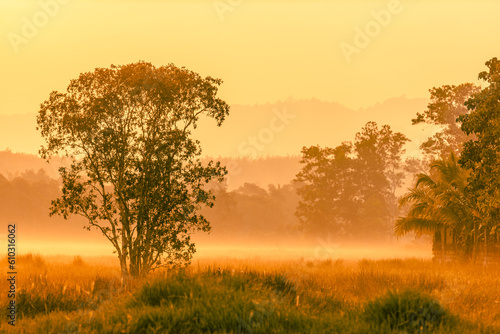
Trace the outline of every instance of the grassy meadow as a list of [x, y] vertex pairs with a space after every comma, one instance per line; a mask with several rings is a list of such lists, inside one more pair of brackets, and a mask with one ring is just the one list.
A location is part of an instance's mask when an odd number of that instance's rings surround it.
[[[193, 261], [192, 265], [182, 270], [157, 272], [125, 289], [121, 288], [119, 270], [114, 259], [70, 257], [45, 257], [30, 254], [18, 256], [17, 298], [17, 326], [11, 327], [5, 319], [0, 326], [1, 333], [391, 333], [500, 333], [500, 268], [478, 265], [440, 264], [421, 259], [361, 260], [331, 260], [319, 261], [210, 258]], [[1, 298], [2, 309], [6, 310], [7, 294], [2, 292]], [[1, 283], [3, 291], [9, 290], [5, 279]]]

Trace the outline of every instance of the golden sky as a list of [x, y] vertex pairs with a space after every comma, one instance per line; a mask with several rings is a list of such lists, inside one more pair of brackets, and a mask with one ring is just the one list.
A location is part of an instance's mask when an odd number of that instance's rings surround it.
[[[475, 80], [485, 61], [499, 55], [500, 1], [406, 1], [402, 0], [342, 1], [265, 1], [243, 0], [167, 1], [17, 0], [0, 0], [0, 114], [35, 112], [51, 90], [64, 90], [70, 79], [95, 68], [144, 60], [157, 65], [173, 63], [207, 75], [222, 78], [221, 96], [231, 104], [247, 104], [273, 102], [289, 98], [318, 98], [322, 100], [339, 102], [351, 108], [366, 107], [395, 96], [428, 97], [428, 88], [444, 84], [456, 84]], [[367, 29], [371, 36], [363, 37]]]
[[[325, 110], [336, 115], [320, 121], [322, 110], [299, 110], [296, 118], [284, 133], [273, 133], [272, 142], [265, 145], [255, 144], [257, 155], [298, 155], [302, 146], [315, 145], [334, 146], [345, 140], [350, 140], [366, 121], [380, 120], [411, 137], [414, 152], [427, 133], [409, 135], [419, 129], [411, 126], [411, 118], [425, 107], [426, 102], [401, 103], [402, 111], [387, 109], [383, 102], [396, 97], [429, 98], [428, 89], [443, 85], [475, 81], [479, 72], [485, 69], [484, 62], [495, 56], [500, 56], [500, 1], [374, 0], [369, 1], [229, 0], [170, 1], [150, 0], [0, 0], [0, 117], [0, 149], [10, 148], [15, 152], [37, 153], [42, 141], [36, 127], [34, 114], [52, 90], [63, 91], [71, 79], [85, 71], [143, 60], [158, 66], [170, 63], [225, 80], [219, 94], [230, 104], [247, 105], [314, 98], [344, 105], [353, 111]], [[253, 140], [265, 132], [276, 111], [262, 109], [261, 122], [253, 122], [261, 117], [253, 111], [237, 116], [239, 108], [233, 108], [233, 112], [220, 130], [207, 126], [199, 127], [204, 153], [211, 156], [245, 156]], [[304, 105], [306, 109], [314, 107], [312, 103]]]

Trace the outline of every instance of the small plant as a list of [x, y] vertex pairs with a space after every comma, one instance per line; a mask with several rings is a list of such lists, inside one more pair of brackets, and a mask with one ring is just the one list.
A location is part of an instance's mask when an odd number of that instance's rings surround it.
[[390, 292], [383, 296], [368, 303], [365, 308], [365, 314], [367, 321], [374, 325], [381, 326], [387, 326], [392, 330], [405, 330], [410, 333], [422, 332], [427, 330], [431, 330], [439, 326], [449, 315], [441, 306], [438, 302], [429, 296], [412, 290], [407, 290], [400, 293], [396, 292]]
[[85, 264], [85, 263], [82, 258], [82, 257], [78, 255], [76, 256], [75, 256], [72, 262], [72, 265], [77, 266], [84, 266]]
[[46, 267], [46, 263], [44, 258], [41, 255], [37, 254], [27, 253], [29, 254], [19, 255], [17, 259], [18, 263], [22, 265], [26, 265], [31, 267], [34, 268], [42, 269]]
[[269, 286], [270, 287], [276, 292], [279, 294], [290, 294], [294, 295], [296, 292], [296, 286], [292, 283], [294, 282], [289, 281], [285, 275], [281, 274], [272, 274], [265, 277], [264, 280], [265, 285]]

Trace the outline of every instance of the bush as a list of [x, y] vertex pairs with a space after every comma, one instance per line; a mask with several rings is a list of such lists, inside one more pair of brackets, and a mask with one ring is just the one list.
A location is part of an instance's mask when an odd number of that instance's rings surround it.
[[40, 314], [48, 314], [52, 312], [59, 311], [69, 312], [84, 309], [95, 310], [104, 301], [110, 299], [116, 294], [120, 292], [119, 282], [114, 278], [107, 278], [99, 276], [92, 282], [80, 285], [76, 283], [59, 283], [53, 282], [45, 276], [35, 276], [26, 281], [33, 283], [22, 289], [19, 289], [16, 295], [16, 301], [17, 313], [20, 318], [27, 317], [34, 317]]
[[85, 264], [85, 263], [82, 258], [82, 257], [78, 255], [79, 256], [75, 256], [72, 262], [72, 265], [75, 266], [84, 266]]
[[289, 281], [285, 275], [281, 274], [271, 274], [264, 277], [264, 284], [269, 287], [273, 289], [274, 291], [280, 295], [285, 295], [289, 294], [295, 297], [296, 291], [296, 287], [293, 282]]
[[18, 255], [17, 260], [18, 264], [21, 265], [26, 265], [35, 268], [41, 269], [45, 269], [46, 265], [45, 259], [40, 255], [39, 254], [27, 253], [29, 254]]
[[432, 330], [441, 325], [445, 320], [450, 318], [448, 312], [444, 310], [438, 302], [431, 297], [412, 290], [407, 290], [400, 293], [396, 292], [390, 292], [385, 295], [370, 302], [366, 305], [364, 314], [367, 321], [373, 325], [388, 327], [392, 330], [405, 330], [410, 333], [419, 332], [426, 330]]

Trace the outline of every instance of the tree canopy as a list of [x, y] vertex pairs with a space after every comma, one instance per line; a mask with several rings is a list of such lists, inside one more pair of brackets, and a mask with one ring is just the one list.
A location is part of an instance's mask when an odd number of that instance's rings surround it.
[[[395, 231], [398, 236], [411, 231], [421, 232], [438, 230], [443, 227], [448, 227], [459, 233], [458, 243], [474, 246], [467, 248], [474, 251], [478, 243], [498, 242], [500, 229], [498, 221], [500, 214], [500, 166], [499, 162], [500, 142], [500, 63], [496, 57], [485, 63], [489, 70], [479, 73], [479, 79], [486, 81], [487, 85], [484, 89], [468, 84], [457, 86], [447, 86], [433, 91], [439, 102], [424, 115], [419, 113], [417, 121], [426, 120], [451, 125], [443, 131], [441, 139], [448, 137], [451, 140], [437, 141], [428, 140], [429, 145], [422, 147], [442, 156], [431, 164], [430, 174], [418, 173], [416, 184], [401, 200], [401, 204], [411, 204], [407, 217], [402, 217], [397, 220]], [[449, 153], [447, 158], [443, 156], [447, 149]], [[447, 122], [445, 115], [451, 115]], [[451, 120], [458, 115], [456, 122]], [[454, 127], [461, 123], [460, 129]]]
[[488, 70], [479, 73], [479, 79], [484, 80], [487, 86], [473, 96], [465, 103], [470, 112], [460, 117], [462, 124], [461, 128], [467, 134], [473, 134], [476, 138], [466, 142], [459, 162], [466, 168], [471, 170], [471, 175], [468, 181], [467, 194], [475, 199], [482, 216], [481, 225], [488, 235], [493, 235], [493, 239], [500, 230], [498, 221], [500, 217], [500, 62], [497, 58], [493, 58], [486, 63]]
[[458, 164], [458, 160], [453, 152], [449, 157], [436, 160], [430, 165], [430, 172], [417, 174], [415, 186], [399, 200], [401, 205], [410, 204], [410, 208], [406, 216], [396, 220], [395, 232], [398, 237], [409, 232], [425, 233], [437, 231], [444, 227], [449, 227], [458, 231], [462, 237], [462, 243], [466, 243], [473, 234], [473, 222], [477, 213], [473, 202], [464, 194], [467, 183], [468, 172]]
[[464, 133], [461, 129], [458, 120], [459, 116], [467, 114], [468, 110], [465, 104], [466, 100], [479, 91], [480, 87], [470, 83], [466, 83], [457, 86], [453, 85], [445, 85], [441, 87], [435, 87], [429, 90], [431, 102], [428, 105], [428, 109], [421, 113], [417, 113], [417, 117], [411, 121], [415, 124], [425, 123], [438, 126], [442, 129], [421, 144], [421, 148], [424, 153], [432, 158], [444, 158], [453, 153], [458, 156], [462, 150], [463, 143], [472, 137]]
[[71, 80], [66, 93], [52, 92], [48, 100], [42, 104], [37, 119], [39, 129], [46, 142], [39, 152], [48, 160], [52, 155], [63, 154], [72, 160], [71, 166], [60, 168], [63, 185], [62, 196], [52, 202], [51, 214], [59, 214], [67, 218], [73, 213], [87, 218], [87, 229], [96, 228], [113, 244], [118, 256], [124, 278], [146, 274], [157, 266], [176, 265], [188, 262], [195, 250], [189, 234], [196, 230], [210, 231], [210, 224], [198, 210], [203, 206], [213, 206], [214, 196], [203, 186], [213, 179], [222, 180], [226, 172], [225, 168], [211, 161], [204, 165], [200, 160], [201, 148], [199, 142], [190, 137], [200, 117], [211, 117], [220, 126], [229, 112], [229, 106], [217, 96], [218, 87], [223, 81], [209, 77], [202, 78], [199, 74], [173, 65], [157, 67], [144, 61], [127, 65], [96, 69], [92, 72], [82, 73], [78, 79]]
[[403, 165], [402, 160], [403, 148], [408, 139], [403, 134], [393, 132], [387, 124], [379, 128], [375, 122], [368, 122], [356, 136], [354, 142], [345, 142], [335, 148], [324, 148], [313, 146], [302, 150], [302, 168], [295, 180], [301, 200], [298, 205], [296, 214], [303, 228], [314, 234], [318, 234], [330, 232], [340, 236], [356, 236], [368, 238], [382, 238], [390, 235], [390, 226], [396, 205], [395, 189], [401, 185]]

